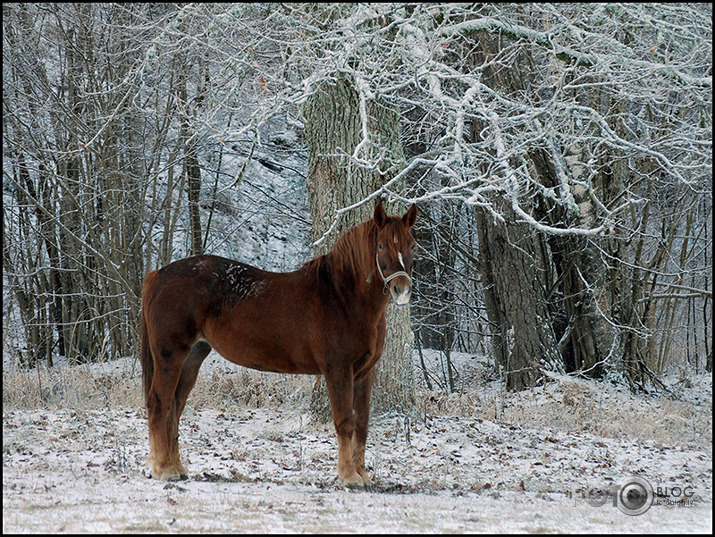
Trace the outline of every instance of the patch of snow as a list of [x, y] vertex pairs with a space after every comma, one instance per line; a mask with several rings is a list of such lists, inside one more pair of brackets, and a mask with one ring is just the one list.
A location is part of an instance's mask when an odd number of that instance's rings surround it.
[[[609, 437], [561, 428], [557, 419], [550, 425], [427, 413], [415, 421], [401, 416], [377, 415], [372, 419], [365, 461], [375, 480], [370, 491], [344, 491], [336, 472], [337, 445], [332, 425], [314, 425], [304, 408], [196, 407], [190, 398], [180, 426], [182, 456], [191, 478], [187, 481], [166, 484], [147, 477], [148, 433], [145, 412], [142, 408], [113, 408], [102, 410], [3, 409], [3, 532], [315, 532], [406, 533], [423, 532], [679, 532], [710, 533], [712, 529], [712, 448], [687, 441], [669, 444], [659, 440]], [[617, 486], [632, 476], [641, 476], [664, 493], [644, 515], [628, 516], [608, 502], [596, 508], [582, 497], [588, 488]], [[78, 366], [101, 375], [126, 375], [132, 360]], [[568, 394], [554, 382], [534, 390], [537, 402], [552, 404], [552, 398]], [[208, 357], [202, 375], [237, 369], [214, 353]], [[710, 374], [692, 381], [699, 398], [712, 400], [707, 384]], [[675, 490], [692, 492], [687, 504], [673, 504]], [[607, 395], [627, 401], [631, 394], [614, 392]], [[516, 396], [504, 395], [504, 405], [517, 404]]]

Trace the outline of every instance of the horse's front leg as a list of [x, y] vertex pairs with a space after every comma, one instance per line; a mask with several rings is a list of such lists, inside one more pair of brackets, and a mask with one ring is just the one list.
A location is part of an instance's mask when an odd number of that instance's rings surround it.
[[375, 376], [375, 369], [373, 366], [362, 378], [355, 380], [354, 391], [355, 426], [353, 440], [353, 463], [356, 471], [362, 478], [365, 486], [370, 486], [372, 482], [365, 468], [365, 455], [368, 426], [370, 411], [370, 399], [371, 391]]
[[353, 403], [355, 412], [355, 428], [353, 440], [353, 463], [356, 470], [363, 480], [364, 486], [371, 486], [371, 480], [365, 468], [365, 455], [370, 413], [370, 398], [375, 376], [375, 365], [379, 360], [383, 351], [386, 332], [386, 320], [384, 312], [377, 325], [376, 344], [374, 352], [375, 360], [372, 366], [358, 378], [354, 382], [354, 399]]
[[324, 374], [329, 395], [338, 442], [338, 474], [345, 487], [364, 487], [364, 480], [356, 470], [353, 461], [353, 436], [355, 429], [353, 417], [353, 375], [350, 366], [337, 371], [329, 371]]

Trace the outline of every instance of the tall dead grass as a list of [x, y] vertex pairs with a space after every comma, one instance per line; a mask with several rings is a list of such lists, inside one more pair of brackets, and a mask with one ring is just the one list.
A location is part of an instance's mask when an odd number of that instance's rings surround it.
[[[418, 390], [418, 408], [421, 415], [450, 415], [483, 419], [522, 427], [552, 429], [574, 432], [584, 432], [599, 436], [653, 441], [668, 445], [685, 445], [712, 446], [712, 392], [710, 388], [709, 399], [698, 405], [683, 399], [632, 395], [601, 383], [562, 376], [541, 387], [519, 393], [508, 393], [489, 384], [473, 385], [468, 392], [447, 394], [443, 391]], [[107, 373], [94, 365], [46, 368], [27, 370], [11, 364], [3, 368], [3, 408], [51, 409], [70, 408], [78, 410], [109, 409], [132, 407], [140, 408], [144, 406], [138, 365], [125, 360], [123, 365]], [[265, 373], [237, 367], [233, 369], [209, 368], [201, 373], [186, 405], [191, 408], [269, 407], [285, 406], [308, 409], [316, 377], [312, 376]]]
[[[591, 434], [596, 436], [651, 441], [669, 445], [693, 445], [710, 448], [712, 444], [712, 393], [710, 389], [708, 400], [696, 404], [684, 397], [674, 399], [663, 395], [650, 396], [636, 395], [603, 383], [562, 376], [542, 387], [515, 393], [492, 389], [450, 394], [422, 391], [418, 398], [418, 406], [424, 414], [439, 415], [450, 414], [489, 420], [505, 424]], [[707, 387], [701, 391], [707, 393]]]
[[[140, 407], [144, 406], [139, 366], [130, 362], [126, 362], [109, 372], [103, 371], [95, 363], [68, 367], [64, 366], [48, 368], [44, 366], [28, 370], [13, 364], [5, 364], [3, 371], [3, 404], [4, 408], [49, 409], [69, 408], [83, 410], [111, 408]], [[252, 407], [273, 407], [283, 405], [298, 405], [309, 400], [315, 376], [281, 375], [260, 372], [237, 367], [235, 370], [219, 369], [202, 370], [186, 404], [198, 408], [222, 408], [233, 405]]]
[[59, 367], [48, 368], [43, 365], [28, 370], [12, 364], [3, 366], [3, 407], [30, 409], [40, 408], [51, 409], [68, 408], [82, 410], [138, 406], [142, 404], [140, 387], [141, 381], [140, 377], [127, 372], [112, 374], [99, 373], [89, 366]]

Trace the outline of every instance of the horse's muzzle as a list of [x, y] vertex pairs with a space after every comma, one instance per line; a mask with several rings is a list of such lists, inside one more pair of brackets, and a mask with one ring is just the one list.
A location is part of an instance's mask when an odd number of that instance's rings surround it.
[[393, 299], [395, 305], [399, 306], [403, 306], [408, 304], [411, 296], [411, 284], [404, 285], [394, 282], [389, 287], [390, 293]]

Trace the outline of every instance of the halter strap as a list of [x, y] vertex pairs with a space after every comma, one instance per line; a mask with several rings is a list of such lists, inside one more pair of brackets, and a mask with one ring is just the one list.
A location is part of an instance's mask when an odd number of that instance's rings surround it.
[[[411, 278], [409, 274], [405, 271], [398, 271], [394, 273], [387, 277], [385, 277], [380, 267], [378, 258], [378, 254], [376, 252], [376, 263], [377, 269], [380, 275], [384, 282], [384, 287], [387, 291], [389, 282], [398, 277], [403, 276], [407, 278], [410, 285], [411, 285]], [[402, 254], [398, 251], [398, 258], [401, 265], [404, 270], [405, 266], [402, 258]]]

